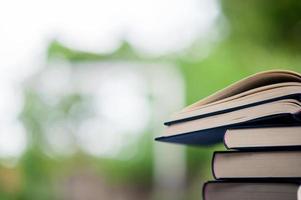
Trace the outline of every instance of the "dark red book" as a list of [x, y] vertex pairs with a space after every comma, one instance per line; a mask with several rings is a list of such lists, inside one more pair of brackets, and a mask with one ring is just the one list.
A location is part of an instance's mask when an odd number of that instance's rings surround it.
[[212, 182], [208, 182], [204, 184], [203, 189], [203, 199], [206, 200], [296, 200], [301, 199], [301, 193], [300, 184], [296, 182], [297, 183], [289, 182], [255, 182], [224, 182], [214, 181]]

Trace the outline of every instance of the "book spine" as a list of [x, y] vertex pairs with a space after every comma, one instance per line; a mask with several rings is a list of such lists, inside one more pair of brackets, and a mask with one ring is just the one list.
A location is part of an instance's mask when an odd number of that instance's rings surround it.
[[226, 149], [230, 150], [231, 148], [228, 146], [227, 141], [228, 134], [228, 130], [227, 130], [224, 135], [223, 139], [223, 143]]
[[211, 168], [212, 174], [215, 180], [219, 180], [218, 179], [216, 176], [214, 166], [215, 166], [215, 162], [216, 154], [218, 152], [214, 152], [212, 157], [211, 164]]
[[206, 189], [209, 182], [207, 182], [203, 184], [202, 191], [202, 199], [205, 200], [206, 200]]

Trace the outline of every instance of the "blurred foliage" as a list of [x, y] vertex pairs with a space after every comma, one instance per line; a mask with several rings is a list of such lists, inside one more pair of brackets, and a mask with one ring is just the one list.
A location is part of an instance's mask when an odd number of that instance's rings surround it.
[[[220, 2], [223, 13], [226, 19], [226, 24], [220, 35], [224, 35], [224, 39], [210, 47], [210, 53], [204, 58], [203, 56], [197, 57], [187, 54], [170, 55], [159, 58], [148, 58], [138, 53], [125, 41], [118, 49], [110, 54], [105, 55], [79, 51], [65, 47], [56, 41], [52, 42], [48, 49], [48, 60], [62, 58], [74, 62], [113, 60], [156, 61], [162, 60], [175, 63], [182, 72], [185, 80], [186, 94], [186, 104], [190, 104], [250, 74], [264, 70], [278, 68], [295, 70], [301, 72], [301, 2], [297, 0], [280, 1], [268, 0], [263, 1], [257, 0], [249, 1], [229, 0]], [[88, 99], [80, 94], [68, 94], [54, 107], [47, 105], [35, 91], [24, 89], [25, 103], [21, 117], [30, 139], [30, 146], [20, 161], [13, 176], [8, 180], [19, 180], [20, 185], [13, 183], [11, 189], [0, 187], [0, 199], [7, 200], [17, 199], [22, 200], [45, 200], [56, 199], [54, 184], [57, 180], [68, 174], [73, 166], [90, 165], [112, 184], [126, 184], [143, 185], [150, 188], [152, 184], [153, 174], [153, 139], [150, 129], [133, 145], [140, 150], [138, 155], [134, 158], [129, 160], [119, 160], [94, 158], [80, 152], [71, 158], [54, 158], [44, 153], [42, 148], [45, 143], [42, 123], [48, 121], [55, 124], [57, 119], [71, 119], [74, 124], [78, 123], [78, 117], [83, 117], [83, 111], [87, 108], [79, 109], [77, 115], [70, 111], [73, 106], [85, 106]], [[208, 172], [212, 150], [224, 148], [219, 145], [215, 147], [205, 148], [187, 147], [188, 182], [193, 183], [195, 179], [200, 180], [201, 176], [205, 179], [210, 176]], [[195, 43], [192, 51], [206, 52], [201, 44]], [[0, 179], [0, 184], [8, 185], [9, 181]], [[124, 152], [131, 150], [126, 148]]]

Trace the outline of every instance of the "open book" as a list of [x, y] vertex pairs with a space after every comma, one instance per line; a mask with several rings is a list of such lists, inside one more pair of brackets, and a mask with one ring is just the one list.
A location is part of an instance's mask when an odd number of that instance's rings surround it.
[[165, 123], [166, 127], [164, 135], [155, 140], [170, 142], [189, 144], [205, 144], [207, 145], [222, 142], [225, 131], [229, 128], [246, 127], [286, 126], [291, 125], [300, 125], [301, 102], [301, 74], [290, 71], [275, 70], [259, 73], [241, 80], [226, 88], [185, 108], [181, 111], [175, 114]]

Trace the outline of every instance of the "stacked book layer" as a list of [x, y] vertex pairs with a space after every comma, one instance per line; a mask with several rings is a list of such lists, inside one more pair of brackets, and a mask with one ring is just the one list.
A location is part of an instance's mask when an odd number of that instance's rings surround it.
[[223, 142], [228, 151], [214, 152], [212, 160], [212, 171], [215, 181], [207, 182], [203, 188], [203, 199], [208, 200], [226, 200], [230, 199], [251, 200], [294, 200], [301, 199], [300, 181], [301, 177], [301, 74], [289, 71], [268, 71], [248, 77], [184, 109], [173, 116], [165, 123], [166, 127], [164, 135], [155, 139], [159, 141], [198, 145], [208, 145]]
[[212, 160], [212, 171], [215, 181], [211, 181], [206, 183], [203, 188], [203, 199], [208, 200], [228, 200], [232, 199], [253, 200], [301, 200], [301, 190], [300, 186], [301, 174], [301, 126], [289, 126], [287, 127], [253, 128], [233, 129], [228, 129], [224, 137], [224, 144], [230, 151], [214, 152]]

